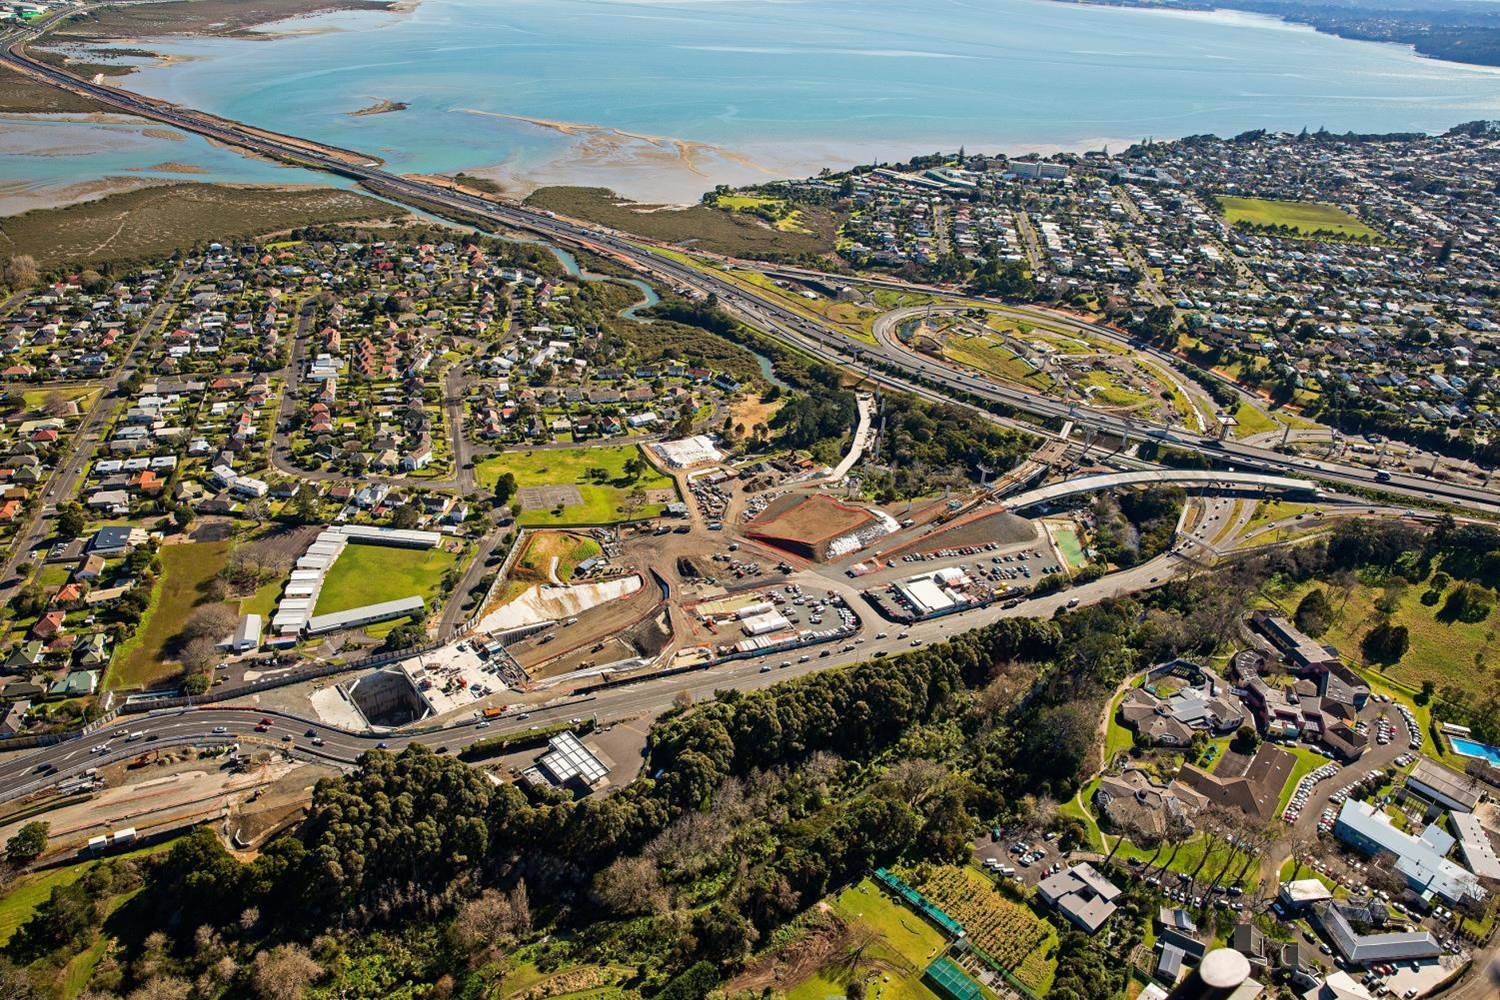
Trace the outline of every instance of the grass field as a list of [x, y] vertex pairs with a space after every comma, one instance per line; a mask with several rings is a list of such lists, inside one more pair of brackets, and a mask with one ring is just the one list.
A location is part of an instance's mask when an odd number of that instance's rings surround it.
[[[54, 887], [73, 884], [95, 861], [87, 861], [20, 876], [0, 899], [0, 947], [6, 945], [19, 927], [34, 913], [37, 906], [47, 899]], [[171, 847], [173, 840], [110, 857], [117, 859], [137, 857], [161, 852]]]
[[[725, 194], [718, 197], [715, 204], [718, 208], [732, 212], [753, 211], [764, 208], [780, 213], [785, 204], [783, 200], [770, 197], [739, 194]], [[803, 223], [801, 210], [792, 210], [772, 223], [776, 229], [785, 232], [812, 233]]]
[[[1403, 593], [1390, 620], [1409, 629], [1410, 647], [1399, 662], [1375, 672], [1407, 688], [1418, 690], [1424, 680], [1431, 680], [1440, 688], [1448, 685], [1467, 686], [1475, 677], [1475, 658], [1479, 654], [1492, 663], [1497, 652], [1494, 613], [1484, 621], [1474, 623], [1438, 621], [1442, 600], [1430, 608], [1420, 601], [1427, 585], [1416, 582]], [[1357, 583], [1344, 600], [1343, 593], [1329, 590], [1329, 598], [1336, 615], [1329, 629], [1318, 641], [1335, 645], [1347, 660], [1361, 662], [1360, 642], [1380, 616], [1374, 605], [1383, 590]], [[1315, 583], [1310, 582], [1274, 596], [1282, 607], [1291, 612]]]
[[[506, 452], [483, 460], [475, 468], [476, 482], [491, 489], [504, 472], [512, 472], [520, 488], [549, 485], [577, 485], [583, 504], [565, 506], [555, 513], [553, 509], [525, 509], [519, 522], [529, 528], [591, 524], [605, 524], [660, 515], [663, 504], [642, 502], [636, 507], [630, 496], [634, 490], [676, 490], [673, 480], [649, 466], [635, 479], [628, 478], [624, 466], [630, 459], [643, 455], [637, 445], [623, 445]], [[596, 468], [605, 470], [603, 482], [589, 478], [589, 471]]]
[[861, 930], [874, 936], [874, 940], [854, 953], [836, 954], [810, 977], [786, 991], [788, 1000], [825, 1000], [829, 997], [846, 995], [849, 985], [856, 980], [864, 982], [866, 1000], [935, 1000], [935, 994], [920, 981], [923, 970], [944, 949], [944, 938], [921, 918], [883, 894], [870, 879], [865, 879], [828, 902], [832, 912], [856, 930], [856, 940], [862, 940]]
[[1129, 688], [1114, 698], [1109, 705], [1103, 762], [1106, 767], [1118, 753], [1129, 750], [1133, 746], [1134, 736], [1133, 732], [1118, 721], [1119, 706], [1129, 692]]
[[1070, 520], [1051, 520], [1043, 522], [1071, 571], [1076, 571], [1085, 567], [1088, 561], [1076, 528]]
[[1246, 224], [1252, 226], [1287, 226], [1301, 234], [1311, 236], [1320, 231], [1346, 237], [1378, 238], [1379, 234], [1342, 208], [1331, 204], [1312, 202], [1291, 202], [1239, 197], [1218, 196], [1217, 201], [1228, 222], [1232, 225]]
[[82, 386], [33, 389], [23, 390], [23, 405], [28, 412], [40, 412], [44, 404], [54, 395], [67, 402], [76, 402], [80, 413], [86, 411], [101, 390], [96, 387]]
[[1044, 372], [1034, 369], [1029, 363], [1002, 344], [985, 338], [957, 336], [950, 336], [943, 341], [943, 355], [953, 360], [1004, 379], [1043, 389], [1051, 387], [1053, 380]]
[[774, 228], [751, 216], [701, 205], [679, 208], [640, 204], [622, 198], [606, 188], [559, 186], [539, 188], [526, 199], [527, 204], [571, 217], [596, 222], [650, 239], [685, 244], [713, 252], [734, 255], [825, 253], [833, 249], [835, 224], [826, 213], [798, 212], [797, 228]]
[[517, 560], [517, 568], [538, 579], [545, 580], [549, 578], [549, 571], [553, 558], [557, 560], [556, 575], [561, 582], [566, 583], [570, 581], [578, 565], [587, 559], [600, 554], [601, 548], [593, 539], [571, 533], [543, 531], [532, 534], [528, 540], [526, 549]]
[[1241, 399], [1233, 415], [1236, 422], [1232, 432], [1234, 437], [1245, 437], [1280, 430], [1280, 425], [1267, 414], [1260, 409]]
[[1319, 508], [1314, 504], [1277, 500], [1260, 501], [1256, 510], [1246, 525], [1245, 533], [1287, 518], [1295, 518], [1296, 514], [1308, 515]]
[[36, 210], [0, 219], [0, 228], [9, 238], [8, 253], [33, 255], [40, 267], [161, 258], [198, 244], [210, 230], [218, 240], [231, 240], [304, 225], [396, 218], [404, 214], [402, 209], [355, 193], [328, 189], [287, 190], [231, 187], [197, 183], [181, 183], [148, 187], [58, 208]]
[[241, 600], [239, 609], [241, 614], [257, 614], [267, 621], [273, 615], [285, 582], [278, 578], [270, 581], [258, 588], [254, 594]]
[[162, 572], [156, 582], [151, 601], [135, 635], [118, 649], [108, 670], [105, 686], [112, 690], [142, 688], [170, 679], [179, 672], [178, 667], [168, 663], [168, 649], [195, 608], [206, 601], [207, 587], [225, 564], [231, 543], [224, 541], [162, 546], [160, 553]]
[[345, 548], [327, 574], [314, 611], [318, 616], [411, 596], [421, 596], [432, 611], [435, 598], [440, 594], [442, 577], [457, 562], [457, 556], [440, 548], [421, 550], [376, 545], [350, 544]]
[[1152, 397], [1125, 386], [1121, 381], [1122, 376], [1110, 371], [1096, 369], [1086, 373], [1079, 383], [1081, 388], [1092, 391], [1086, 394], [1091, 401], [1100, 401], [1109, 407], [1129, 408], [1138, 407], [1151, 402]]

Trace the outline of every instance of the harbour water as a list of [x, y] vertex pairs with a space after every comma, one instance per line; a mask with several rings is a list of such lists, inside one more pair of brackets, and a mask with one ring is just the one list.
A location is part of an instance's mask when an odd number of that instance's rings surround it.
[[[152, 41], [150, 48], [175, 57], [123, 79], [128, 87], [245, 121], [378, 155], [399, 171], [484, 173], [519, 191], [545, 183], [600, 184], [644, 200], [690, 201], [716, 182], [745, 182], [965, 145], [972, 151], [1116, 148], [1144, 138], [1253, 129], [1436, 130], [1481, 117], [1500, 117], [1500, 71], [1422, 59], [1403, 47], [1348, 41], [1251, 15], [1146, 11], [1021, 0], [426, 0], [402, 13], [339, 13], [278, 25], [272, 40], [180, 39]], [[406, 111], [350, 115], [383, 100], [407, 103]], [[52, 172], [87, 171], [88, 163], [52, 162]], [[18, 169], [0, 155], [0, 179]]]

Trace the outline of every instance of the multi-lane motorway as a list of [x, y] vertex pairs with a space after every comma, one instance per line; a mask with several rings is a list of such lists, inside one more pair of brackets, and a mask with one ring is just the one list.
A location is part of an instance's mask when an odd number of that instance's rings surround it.
[[[770, 298], [750, 291], [720, 271], [696, 266], [617, 232], [556, 217], [515, 204], [493, 201], [387, 172], [377, 162], [289, 137], [281, 137], [83, 79], [29, 57], [23, 46], [46, 25], [6, 36], [0, 62], [29, 76], [131, 114], [159, 121], [252, 152], [322, 169], [366, 183], [386, 197], [536, 235], [562, 245], [605, 252], [674, 287], [703, 295], [714, 294], [725, 308], [776, 337], [837, 360], [883, 384], [935, 398], [967, 397], [1001, 404], [1031, 415], [1092, 427], [1105, 434], [1153, 439], [1257, 471], [1293, 475], [1440, 501], [1479, 511], [1500, 511], [1500, 492], [1399, 474], [1383, 482], [1373, 470], [1299, 457], [1165, 426], [1134, 421], [996, 382], [906, 350], [893, 335], [901, 315], [887, 315], [877, 327], [875, 345], [851, 338]], [[759, 686], [794, 674], [897, 650], [901, 644], [889, 641], [762, 675], [754, 665], [721, 668], [612, 692], [597, 705], [566, 705], [535, 710], [529, 720], [509, 719], [483, 731], [467, 725], [416, 736], [387, 737], [393, 749], [415, 738], [434, 747], [458, 748], [476, 739], [576, 715], [607, 714], [609, 718], [654, 714], [668, 707], [678, 692]], [[305, 721], [274, 716], [270, 733], [254, 734], [260, 712], [220, 708], [157, 716], [132, 716], [118, 725], [164, 742], [187, 736], [214, 736], [213, 728], [225, 726], [222, 736], [266, 738], [297, 753], [348, 762], [380, 739], [319, 728], [323, 746], [312, 746]], [[1087, 600], [1149, 584], [1147, 580], [1185, 570], [1190, 564], [1172, 556], [1057, 597], [1037, 599], [1005, 613], [997, 609], [912, 628], [912, 637], [925, 642], [990, 620], [1002, 613], [1047, 614], [1071, 599]], [[95, 754], [92, 747], [106, 741], [100, 735], [60, 745], [0, 765], [0, 800], [21, 793], [42, 778], [35, 769], [44, 762], [57, 768], [50, 780], [106, 760], [131, 755], [150, 743], [110, 741], [109, 751]], [[1102, 331], [1080, 321], [1067, 320], [1096, 335]]]
[[[711, 269], [694, 267], [622, 233], [561, 218], [514, 203], [486, 199], [382, 170], [375, 159], [364, 160], [345, 151], [324, 150], [309, 141], [270, 133], [81, 78], [28, 56], [24, 44], [49, 26], [51, 21], [9, 35], [0, 62], [36, 79], [139, 116], [163, 122], [248, 151], [328, 171], [363, 182], [391, 199], [416, 202], [429, 210], [446, 210], [502, 227], [529, 232], [564, 245], [604, 251], [682, 289], [715, 296], [726, 309], [770, 334], [837, 359], [881, 383], [927, 395], [960, 394], [1002, 404], [1032, 415], [1089, 426], [1109, 435], [1149, 438], [1254, 470], [1308, 476], [1339, 485], [1375, 489], [1416, 499], [1440, 501], [1477, 511], [1500, 512], [1500, 492], [1408, 474], [1383, 474], [1363, 467], [1282, 454], [1266, 448], [1117, 416], [992, 381], [933, 360], [916, 357], [895, 344], [889, 322], [877, 330], [878, 344], [871, 346], [798, 313], [766, 296], [755, 294]], [[1072, 320], [1096, 335], [1103, 328]]]

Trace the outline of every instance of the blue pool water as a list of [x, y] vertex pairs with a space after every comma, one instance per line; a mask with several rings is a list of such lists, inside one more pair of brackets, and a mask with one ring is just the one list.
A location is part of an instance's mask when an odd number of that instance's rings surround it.
[[1499, 748], [1461, 737], [1449, 737], [1450, 743], [1455, 751], [1461, 755], [1485, 759], [1496, 766], [1500, 766], [1500, 748]]

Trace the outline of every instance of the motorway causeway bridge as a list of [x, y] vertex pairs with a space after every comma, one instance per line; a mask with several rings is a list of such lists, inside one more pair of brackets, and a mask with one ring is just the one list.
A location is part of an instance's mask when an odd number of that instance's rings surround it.
[[1309, 480], [1261, 474], [1218, 471], [1162, 469], [1091, 475], [1052, 484], [1014, 495], [1003, 502], [1006, 510], [1017, 511], [1081, 494], [1114, 488], [1138, 485], [1171, 485], [1246, 489], [1316, 498], [1319, 491], [1316, 483]]

